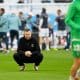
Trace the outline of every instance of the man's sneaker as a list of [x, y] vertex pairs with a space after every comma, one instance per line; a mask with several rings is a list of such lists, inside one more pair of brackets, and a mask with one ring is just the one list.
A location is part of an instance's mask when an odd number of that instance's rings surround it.
[[25, 65], [21, 66], [20, 67], [20, 71], [24, 71], [25, 67]]
[[38, 71], [38, 66], [34, 66], [35, 71]]

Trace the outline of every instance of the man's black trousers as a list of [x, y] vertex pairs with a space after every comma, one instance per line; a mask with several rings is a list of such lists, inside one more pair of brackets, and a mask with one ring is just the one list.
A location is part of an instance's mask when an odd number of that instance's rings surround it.
[[10, 30], [10, 35], [11, 43], [11, 47], [13, 47], [13, 41], [15, 37], [18, 41], [19, 37], [19, 34], [17, 30]]
[[19, 66], [23, 66], [25, 62], [26, 63], [35, 63], [36, 67], [37, 66], [41, 63], [43, 59], [43, 55], [41, 53], [37, 54], [32, 54], [31, 57], [28, 57], [23, 54], [17, 53], [16, 52], [13, 56], [14, 60], [18, 63], [16, 64], [19, 64]]

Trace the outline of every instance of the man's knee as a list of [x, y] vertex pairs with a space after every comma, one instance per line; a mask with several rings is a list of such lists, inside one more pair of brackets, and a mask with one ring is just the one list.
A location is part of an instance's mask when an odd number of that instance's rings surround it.
[[14, 60], [15, 59], [17, 58], [17, 60], [19, 56], [18, 53], [15, 53], [13, 56]]
[[38, 54], [35, 60], [36, 60], [35, 63], [36, 67], [37, 66], [41, 63], [43, 59], [43, 55], [42, 54]]
[[37, 58], [40, 63], [43, 59], [43, 54], [40, 53]]
[[40, 54], [40, 57], [42, 61], [43, 59], [43, 54]]

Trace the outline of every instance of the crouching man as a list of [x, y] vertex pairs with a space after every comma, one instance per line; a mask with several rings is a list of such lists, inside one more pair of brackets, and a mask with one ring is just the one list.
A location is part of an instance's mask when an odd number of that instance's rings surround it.
[[41, 53], [38, 43], [32, 36], [32, 34], [30, 30], [29, 29], [25, 29], [24, 31], [24, 35], [19, 41], [18, 46], [17, 53], [14, 54], [13, 57], [16, 62], [20, 67], [20, 71], [23, 71], [25, 68], [25, 64], [23, 63], [34, 63], [34, 68], [37, 72], [38, 68], [38, 66], [39, 66], [43, 59], [43, 55]]

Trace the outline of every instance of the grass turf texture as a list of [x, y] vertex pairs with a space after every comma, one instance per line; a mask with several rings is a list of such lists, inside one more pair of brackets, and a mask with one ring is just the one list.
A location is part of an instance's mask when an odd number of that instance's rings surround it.
[[72, 64], [72, 59], [73, 59], [71, 54], [70, 51], [68, 51], [60, 50], [56, 51], [52, 49], [49, 51], [43, 51], [44, 59], [39, 68], [39, 71], [34, 71], [33, 64], [26, 64], [26, 68], [25, 71], [21, 72], [20, 73], [18, 65], [14, 62], [12, 55], [13, 57], [13, 53], [11, 51], [10, 54], [6, 54], [8, 55], [0, 53], [0, 80], [68, 80], [69, 75], [69, 71]]

